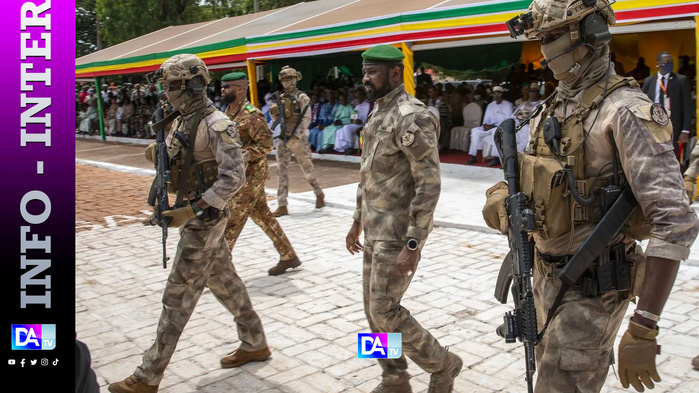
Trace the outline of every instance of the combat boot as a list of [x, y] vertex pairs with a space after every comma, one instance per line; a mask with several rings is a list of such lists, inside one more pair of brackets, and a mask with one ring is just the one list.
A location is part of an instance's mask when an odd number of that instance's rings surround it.
[[296, 255], [293, 258], [285, 261], [281, 259], [278, 264], [274, 267], [268, 270], [268, 274], [271, 276], [275, 276], [283, 274], [290, 268], [295, 268], [301, 265], [301, 262]]
[[268, 347], [263, 348], [265, 349], [253, 352], [249, 352], [238, 349], [232, 353], [232, 355], [225, 357], [220, 360], [221, 366], [223, 368], [233, 368], [238, 367], [250, 362], [254, 362], [265, 361], [272, 355]]
[[386, 385], [381, 383], [375, 388], [370, 393], [412, 393], [411, 384], [407, 381], [397, 385]]
[[454, 381], [460, 372], [463, 365], [461, 358], [452, 353], [448, 352], [447, 355], [449, 360], [448, 365], [442, 372], [431, 374], [429, 386], [427, 393], [450, 393], [453, 391]]
[[315, 207], [317, 208], [321, 208], [325, 206], [324, 201], [324, 194], [322, 193], [317, 195], [316, 196], [316, 202]]
[[157, 393], [158, 389], [158, 385], [148, 385], [138, 379], [135, 375], [131, 375], [124, 380], [110, 384], [108, 387], [109, 392], [114, 393]]
[[289, 214], [286, 206], [278, 206], [278, 208], [271, 214], [275, 217], [280, 217]]
[[693, 358], [692, 363], [693, 368], [697, 370], [699, 370], [699, 355], [697, 355], [697, 356]]

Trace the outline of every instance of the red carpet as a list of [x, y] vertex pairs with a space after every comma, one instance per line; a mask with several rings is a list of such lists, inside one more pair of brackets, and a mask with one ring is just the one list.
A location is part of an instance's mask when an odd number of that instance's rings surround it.
[[[456, 150], [444, 149], [440, 154], [440, 162], [443, 163], [455, 164], [459, 164], [463, 165], [468, 161], [470, 157], [468, 153], [460, 150]], [[489, 161], [483, 162], [480, 150], [477, 155], [477, 163], [470, 166], [488, 167]], [[340, 153], [335, 151], [330, 151], [324, 154], [333, 155], [344, 155], [344, 153]], [[498, 165], [491, 168], [500, 169], [502, 165]], [[360, 153], [352, 155], [359, 157]]]
[[[460, 164], [464, 164], [470, 159], [470, 155], [466, 152], [457, 150], [444, 149], [440, 154], [440, 163]], [[489, 161], [483, 162], [482, 156], [480, 150], [477, 155], [477, 163], [470, 166], [475, 166], [488, 167]], [[502, 165], [498, 165], [491, 168], [499, 169]]]

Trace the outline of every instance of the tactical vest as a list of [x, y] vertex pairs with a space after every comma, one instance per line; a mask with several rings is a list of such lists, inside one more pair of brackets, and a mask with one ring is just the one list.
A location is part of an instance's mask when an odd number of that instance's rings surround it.
[[284, 114], [288, 138], [294, 134], [294, 128], [299, 121], [302, 114], [303, 104], [298, 95], [294, 94], [288, 94], [284, 93], [281, 97], [281, 102], [283, 110], [280, 110], [280, 116]]
[[[589, 198], [612, 179], [597, 177], [586, 178], [584, 173], [585, 133], [583, 122], [592, 110], [599, 109], [603, 100], [616, 89], [627, 86], [634, 87], [638, 85], [634, 79], [615, 75], [590, 87], [584, 92], [580, 103], [566, 119], [558, 119], [561, 124], [561, 136], [559, 147], [560, 156], [554, 156], [549, 146], [545, 143], [543, 130], [546, 119], [554, 114], [555, 105], [549, 105], [544, 111], [532, 135], [531, 150], [535, 155], [519, 153], [520, 169], [520, 186], [523, 193], [528, 196], [530, 208], [534, 210], [536, 230], [542, 239], [554, 239], [566, 233], [574, 231], [575, 226], [586, 223], [597, 224], [602, 218], [601, 200], [599, 196], [589, 205], [580, 204], [575, 199], [569, 186], [570, 176], [564, 169], [570, 170], [575, 187], [583, 199]], [[633, 230], [623, 230], [627, 236], [640, 240], [649, 236], [649, 226], [642, 227], [645, 220], [638, 207], [626, 227]]]
[[[205, 191], [213, 185], [217, 178], [218, 174], [218, 164], [214, 158], [196, 162], [192, 161], [186, 179], [184, 194], [187, 199], [200, 196]], [[177, 137], [173, 137], [168, 146], [168, 156], [170, 160], [171, 174], [172, 182], [167, 190], [173, 194], [178, 194], [184, 171], [184, 164], [188, 154], [193, 154], [193, 148], [187, 149]], [[183, 127], [182, 133], [188, 138], [198, 125], [188, 124]], [[200, 122], [216, 110], [213, 107], [207, 107]], [[174, 132], [180, 131], [179, 122], [181, 117], [175, 125]], [[201, 139], [201, 135], [197, 135], [196, 139]], [[197, 146], [196, 140], [193, 145]]]

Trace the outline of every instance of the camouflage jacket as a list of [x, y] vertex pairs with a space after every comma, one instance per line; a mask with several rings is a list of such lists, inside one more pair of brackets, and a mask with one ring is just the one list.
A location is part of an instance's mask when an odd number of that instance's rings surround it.
[[[241, 148], [242, 144], [237, 128], [224, 113], [214, 109], [209, 100], [205, 109], [206, 115], [199, 121], [196, 138], [194, 144], [193, 164], [207, 162], [215, 160], [218, 165], [218, 171], [217, 178], [213, 185], [204, 192], [202, 199], [208, 204], [218, 209], [223, 209], [236, 192], [245, 184], [245, 166]], [[188, 135], [191, 128], [192, 115], [177, 117], [166, 140], [170, 157], [176, 157], [183, 147], [180, 141], [172, 136], [175, 132], [180, 131]]]
[[261, 167], [268, 166], [266, 158], [273, 148], [273, 135], [267, 124], [264, 114], [247, 100], [244, 100], [234, 108], [230, 105], [227, 107], [225, 112], [237, 127], [242, 141], [243, 147], [249, 154], [246, 176], [249, 182], [257, 173], [261, 173]]
[[416, 238], [422, 245], [432, 229], [434, 212], [440, 193], [440, 171], [438, 151], [436, 147], [439, 134], [439, 119], [421, 102], [405, 92], [405, 87], [401, 85], [382, 98], [378, 100], [363, 129], [364, 144], [362, 153], [356, 209], [353, 218], [362, 223], [366, 241], [404, 241], [408, 238]]
[[[586, 178], [595, 176], [610, 177], [612, 173], [612, 159], [613, 149], [610, 139], [610, 134], [614, 138], [621, 167], [646, 220], [651, 226], [650, 238], [645, 251], [646, 255], [674, 260], [686, 259], [699, 230], [697, 214], [690, 208], [678, 162], [674, 154], [672, 140], [672, 129], [666, 116], [659, 117], [652, 112], [652, 103], [639, 88], [623, 87], [612, 92], [600, 104], [598, 109], [593, 109], [583, 121], [584, 130], [588, 133], [584, 141], [584, 170]], [[556, 238], [543, 240], [538, 235], [534, 235], [537, 249], [542, 253], [558, 255], [574, 253], [595, 227], [588, 223], [576, 226], [574, 231], [566, 233]], [[584, 92], [556, 106], [555, 113], [559, 118], [574, 112], [582, 96]], [[530, 129], [533, 134], [540, 120], [539, 116], [532, 120]], [[618, 234], [613, 242], [630, 239], [620, 239]]]
[[[311, 121], [312, 112], [310, 106], [305, 112], [300, 120], [299, 119], [304, 110], [310, 103], [310, 98], [303, 92], [297, 89], [290, 92], [283, 92], [280, 96], [282, 103], [286, 101], [291, 102], [292, 99], [295, 98], [296, 105], [290, 105], [290, 113], [286, 114], [290, 116], [285, 116], [285, 120], [288, 134], [290, 133], [298, 121], [298, 126], [292, 136], [301, 137], [308, 132], [308, 127]], [[277, 120], [277, 116], [270, 113], [273, 122]], [[280, 113], [286, 113], [283, 108], [278, 108]]]

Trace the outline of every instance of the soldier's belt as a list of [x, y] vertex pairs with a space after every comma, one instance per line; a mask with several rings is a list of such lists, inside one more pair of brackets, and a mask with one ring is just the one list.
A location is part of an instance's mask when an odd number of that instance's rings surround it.
[[[630, 258], [627, 256], [632, 252], [633, 248], [626, 250], [626, 246], [623, 242], [616, 245], [606, 248], [587, 270], [584, 272], [576, 282], [574, 287], [586, 296], [593, 297], [607, 293], [613, 290], [626, 291], [630, 290], [631, 274]], [[567, 255], [557, 256], [538, 253], [539, 258], [544, 262], [542, 267], [548, 277], [557, 277], [559, 273], [574, 255]]]

